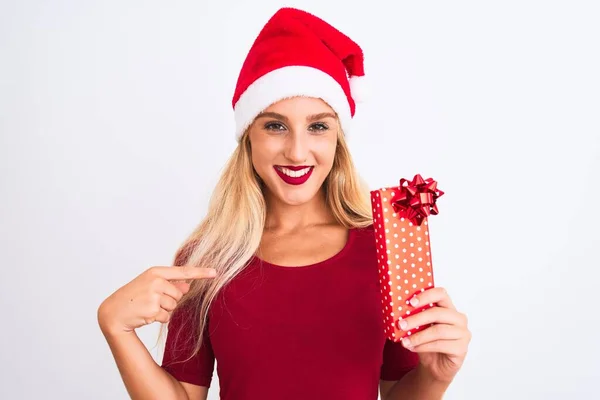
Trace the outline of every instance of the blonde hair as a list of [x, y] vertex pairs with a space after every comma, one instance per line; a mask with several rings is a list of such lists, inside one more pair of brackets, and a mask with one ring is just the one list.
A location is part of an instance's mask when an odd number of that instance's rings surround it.
[[[190, 320], [182, 321], [197, 326], [196, 341], [193, 352], [188, 359], [197, 354], [202, 345], [203, 336], [206, 332], [207, 322], [210, 306], [220, 290], [248, 265], [259, 246], [265, 225], [266, 213], [266, 205], [263, 193], [264, 184], [253, 168], [248, 130], [246, 130], [228, 161], [212, 195], [208, 207], [207, 215], [179, 248], [174, 259], [174, 265], [187, 265], [195, 267], [208, 267], [216, 269], [217, 277], [205, 280], [196, 280], [192, 282], [189, 292], [184, 295], [173, 313], [184, 307], [191, 307]], [[338, 120], [338, 139], [332, 169], [322, 185], [326, 202], [336, 220], [347, 228], [361, 228], [373, 224], [369, 189], [366, 183], [357, 173]], [[164, 328], [166, 324], [162, 324], [159, 335], [159, 341]], [[186, 338], [191, 338], [185, 329], [180, 332], [186, 332]]]

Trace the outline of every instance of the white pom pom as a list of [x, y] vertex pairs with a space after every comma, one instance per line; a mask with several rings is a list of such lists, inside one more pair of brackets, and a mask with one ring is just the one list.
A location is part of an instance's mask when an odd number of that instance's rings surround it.
[[350, 89], [352, 97], [355, 102], [362, 102], [366, 100], [368, 96], [368, 86], [364, 76], [351, 76], [349, 80]]

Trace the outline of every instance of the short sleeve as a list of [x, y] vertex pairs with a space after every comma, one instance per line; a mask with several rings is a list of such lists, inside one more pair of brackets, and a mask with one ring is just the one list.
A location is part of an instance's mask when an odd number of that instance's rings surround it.
[[210, 387], [214, 369], [215, 359], [207, 329], [204, 332], [202, 345], [199, 352], [191, 358], [189, 358], [193, 351], [196, 343], [197, 336], [196, 332], [198, 319], [190, 317], [193, 315], [188, 310], [182, 309], [176, 309], [173, 313], [168, 328], [164, 354], [161, 367], [172, 375], [177, 380], [205, 387]]
[[404, 347], [401, 342], [394, 342], [386, 338], [383, 355], [383, 363], [381, 369], [380, 379], [390, 381], [398, 381], [407, 373], [411, 370], [417, 367], [419, 360], [418, 353], [412, 352]]

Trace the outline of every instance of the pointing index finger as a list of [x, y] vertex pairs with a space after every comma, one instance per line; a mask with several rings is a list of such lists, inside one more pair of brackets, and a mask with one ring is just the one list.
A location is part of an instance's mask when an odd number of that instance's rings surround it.
[[216, 270], [213, 268], [204, 268], [189, 266], [168, 266], [164, 267], [154, 267], [153, 269], [156, 274], [165, 279], [170, 280], [204, 279], [208, 278], [212, 278], [216, 276]]

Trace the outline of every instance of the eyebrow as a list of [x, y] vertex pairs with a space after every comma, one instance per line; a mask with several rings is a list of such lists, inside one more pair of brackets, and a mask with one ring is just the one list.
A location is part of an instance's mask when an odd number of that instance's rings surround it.
[[[325, 112], [307, 116], [306, 121], [311, 122], [327, 118], [331, 118], [335, 119], [336, 115], [332, 113], [328, 112]], [[289, 123], [289, 119], [284, 115], [274, 112], [264, 112], [257, 115], [256, 119], [268, 117], [282, 120]]]

